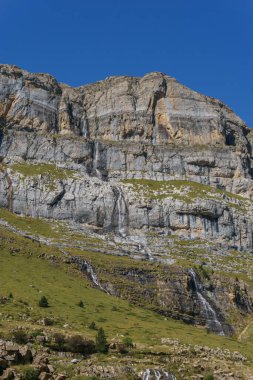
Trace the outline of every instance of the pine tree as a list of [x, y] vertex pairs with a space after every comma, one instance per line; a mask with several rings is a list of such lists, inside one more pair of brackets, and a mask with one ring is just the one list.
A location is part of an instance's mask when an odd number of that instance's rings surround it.
[[99, 328], [96, 338], [96, 350], [101, 353], [105, 353], [108, 352], [108, 345], [105, 333], [103, 329], [104, 328]]
[[44, 296], [43, 295], [39, 301], [39, 305], [40, 307], [44, 307], [45, 308], [49, 306], [48, 303], [48, 301], [46, 297]]
[[91, 322], [89, 326], [88, 326], [90, 329], [97, 330], [97, 327], [95, 322], [93, 322], [95, 321]]

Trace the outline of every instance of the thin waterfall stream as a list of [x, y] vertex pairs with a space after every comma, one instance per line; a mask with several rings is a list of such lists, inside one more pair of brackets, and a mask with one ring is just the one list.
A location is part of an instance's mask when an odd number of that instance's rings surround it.
[[101, 178], [101, 173], [99, 169], [98, 170], [99, 162], [99, 145], [98, 141], [94, 141], [93, 159], [93, 171], [95, 175], [99, 178]]
[[142, 380], [176, 380], [176, 377], [172, 374], [162, 369], [156, 370], [158, 369], [146, 369], [143, 374], [142, 376]]
[[191, 268], [189, 271], [189, 273], [193, 282], [194, 288], [194, 292], [195, 292], [202, 310], [205, 317], [207, 326], [210, 330], [219, 334], [220, 335], [225, 335], [221, 324], [219, 320], [216, 312], [212, 307], [208, 301], [204, 296], [201, 291], [201, 286], [199, 285], [195, 271]]
[[117, 187], [116, 189], [117, 193], [117, 198], [115, 207], [116, 211], [116, 216], [117, 220], [115, 221], [117, 226], [117, 230], [120, 236], [125, 238], [127, 235], [127, 229], [128, 221], [127, 223], [128, 213], [128, 208], [122, 191], [121, 188]]
[[81, 132], [83, 137], [86, 138], [88, 137], [88, 132], [89, 134], [88, 128], [88, 124], [86, 116], [84, 116], [82, 120]]
[[69, 262], [74, 263], [78, 265], [80, 271], [84, 273], [87, 273], [94, 285], [101, 290], [106, 293], [109, 294], [109, 293], [101, 284], [97, 276], [95, 271], [92, 266], [88, 261], [81, 258], [82, 257], [74, 256], [69, 256], [68, 259]]

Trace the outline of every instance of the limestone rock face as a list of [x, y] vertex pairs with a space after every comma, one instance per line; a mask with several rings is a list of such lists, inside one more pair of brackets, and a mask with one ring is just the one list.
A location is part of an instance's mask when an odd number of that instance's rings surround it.
[[[1, 126], [0, 145], [1, 170], [0, 175], [0, 205], [18, 213], [39, 217], [63, 219], [73, 219], [105, 231], [112, 230], [122, 235], [131, 234], [131, 230], [163, 230], [168, 234], [173, 233], [190, 238], [202, 238], [242, 249], [252, 250], [252, 240], [252, 133], [242, 120], [220, 101], [200, 94], [185, 87], [173, 78], [158, 72], [148, 74], [141, 78], [127, 77], [111, 77], [93, 84], [72, 88], [58, 82], [48, 74], [32, 74], [15, 66], [0, 65], [0, 122]], [[156, 180], [161, 187], [155, 192], [140, 194], [143, 181]], [[190, 185], [195, 182], [207, 187], [192, 190]], [[49, 165], [48, 170], [54, 168], [56, 174], [49, 176], [45, 165]], [[172, 191], [162, 187], [174, 182]], [[40, 166], [44, 168], [40, 173], [36, 168]], [[66, 169], [70, 175], [61, 175]], [[135, 181], [139, 181], [139, 187], [134, 187]], [[210, 188], [218, 189], [214, 195]]]
[[[48, 74], [32, 74], [15, 66], [0, 65], [0, 206], [18, 214], [69, 221], [79, 231], [97, 235], [105, 244], [90, 248], [105, 253], [128, 256], [134, 259], [149, 260], [150, 270], [116, 267], [102, 268], [77, 256], [68, 258], [69, 263], [76, 263], [78, 268], [88, 273], [93, 285], [108, 293], [140, 303], [149, 300], [154, 310], [164, 315], [203, 325], [220, 335], [233, 333], [228, 316], [250, 314], [253, 309], [253, 288], [239, 279], [224, 279], [214, 272], [236, 273], [250, 278], [251, 256], [253, 249], [253, 197], [252, 132], [234, 112], [220, 101], [200, 94], [182, 85], [173, 78], [161, 73], [151, 73], [141, 78], [127, 77], [110, 77], [96, 83], [75, 88], [59, 83]], [[232, 258], [241, 256], [246, 267]], [[106, 242], [110, 243], [107, 251]]]
[[248, 145], [246, 136], [249, 132], [243, 122], [231, 110], [218, 100], [204, 96], [187, 88], [179, 83], [173, 78], [161, 73], [153, 73], [146, 75], [142, 78], [124, 77], [111, 77], [99, 82], [77, 88], [73, 88], [60, 84], [53, 78], [46, 74], [31, 74], [14, 66], [0, 65], [1, 79], [1, 116], [9, 126], [17, 124], [17, 129], [44, 130], [62, 134], [71, 133], [97, 139], [116, 141], [123, 141], [128, 140], [138, 142], [154, 143], [207, 144]]

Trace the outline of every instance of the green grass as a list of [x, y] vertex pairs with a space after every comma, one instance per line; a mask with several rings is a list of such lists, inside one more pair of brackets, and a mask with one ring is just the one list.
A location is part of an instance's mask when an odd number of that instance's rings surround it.
[[[0, 227], [0, 296], [14, 295], [6, 303], [0, 305], [0, 334], [6, 334], [21, 325], [29, 331], [46, 330], [49, 335], [56, 331], [68, 334], [81, 334], [88, 338], [95, 338], [96, 331], [89, 329], [89, 324], [94, 321], [98, 327], [104, 328], [109, 341], [118, 335], [129, 335], [137, 345], [130, 360], [134, 362], [140, 357], [146, 358], [150, 355], [150, 363], [154, 363], [152, 355], [158, 355], [156, 359], [170, 355], [172, 346], [161, 345], [161, 338], [179, 339], [180, 344], [207, 346], [213, 348], [227, 349], [240, 352], [249, 358], [247, 365], [251, 366], [253, 361], [253, 323], [239, 343], [235, 338], [231, 339], [208, 333], [205, 329], [191, 326], [170, 318], [165, 318], [149, 310], [136, 306], [128, 301], [108, 295], [92, 287], [90, 280], [84, 275], [77, 271], [74, 267], [59, 260], [61, 253], [57, 248], [40, 244], [35, 241], [19, 236]], [[82, 255], [94, 264], [100, 278], [106, 278], [106, 273], [111, 268], [125, 269], [138, 268], [143, 271], [147, 270], [159, 273], [160, 267], [148, 262], [134, 261], [127, 257], [117, 257], [94, 252], [83, 252], [73, 249], [71, 253]], [[44, 316], [54, 319], [54, 325], [47, 327], [41, 326], [40, 321]], [[38, 302], [42, 295], [46, 296], [49, 302], [49, 308], [39, 308]], [[111, 356], [99, 357], [94, 356], [93, 360], [101, 365], [101, 361], [110, 363]], [[81, 299], [84, 303], [84, 309], [77, 306]], [[41, 259], [42, 254], [46, 255], [48, 259]], [[112, 281], [113, 272], [108, 276]], [[69, 328], [63, 328], [64, 324], [68, 324]], [[118, 279], [114, 276], [116, 281], [122, 281]]]
[[63, 221], [52, 220], [40, 218], [34, 218], [27, 216], [23, 216], [15, 214], [4, 208], [0, 208], [0, 219], [4, 220], [10, 225], [20, 230], [28, 233], [32, 235], [39, 236], [52, 239], [55, 241], [68, 241], [74, 243], [75, 241], [85, 243], [94, 244], [103, 244], [103, 240], [80, 233], [71, 230], [68, 225], [67, 222]]
[[47, 164], [43, 163], [39, 164], [23, 163], [17, 163], [12, 165], [11, 164], [11, 169], [16, 172], [20, 174], [24, 177], [36, 177], [41, 176], [47, 179], [48, 185], [49, 190], [54, 190], [56, 187], [57, 181], [64, 180], [75, 177], [78, 174], [75, 171], [63, 168], [58, 167], [54, 164]]
[[10, 225], [19, 229], [26, 232], [37, 235], [41, 235], [45, 237], [60, 237], [61, 235], [62, 234], [58, 233], [56, 228], [53, 228], [52, 224], [48, 221], [41, 219], [37, 218], [33, 218], [26, 216], [20, 216], [13, 213], [4, 208], [0, 208], [0, 218], [4, 220], [10, 224]]
[[[84, 255], [97, 265], [103, 263], [103, 268], [108, 268], [108, 272], [101, 273], [101, 276], [109, 274], [112, 268], [108, 263], [112, 260], [114, 266], [123, 268], [132, 266], [133, 261], [125, 257], [111, 256], [109, 261], [107, 256], [97, 253], [96, 257], [95, 255], [87, 249], [90, 247], [106, 249], [110, 250], [112, 246], [106, 241], [97, 237], [89, 236], [82, 233], [71, 230], [66, 221], [52, 221], [40, 218], [33, 218], [26, 216], [17, 215], [4, 208], [0, 208], [0, 218], [6, 221], [12, 226], [33, 236], [37, 237], [41, 236], [50, 239], [54, 242], [82, 245], [82, 250], [69, 249], [73, 254]], [[168, 238], [174, 240], [167, 245], [167, 254], [169, 258], [173, 258], [178, 265], [188, 268], [195, 265], [196, 261], [207, 261], [207, 247], [211, 247], [212, 243], [199, 240], [185, 240], [175, 235], [170, 235]], [[227, 255], [219, 256], [215, 253], [209, 252], [208, 256], [216, 266], [215, 269], [216, 273], [223, 273], [227, 276], [225, 268], [234, 268], [232, 271], [228, 269], [229, 277], [238, 277], [243, 280], [250, 281], [253, 275], [252, 261], [250, 256], [246, 253], [234, 251], [228, 251]], [[156, 267], [148, 262], [135, 262], [135, 268], [146, 268], [152, 272]], [[154, 233], [149, 233], [150, 237], [159, 238], [161, 243], [162, 237]], [[239, 273], [239, 268], [246, 273]], [[166, 240], [168, 236], [163, 237]], [[240, 260], [237, 259], [240, 254]]]
[[76, 173], [71, 170], [57, 167], [55, 164], [43, 164], [45, 163], [40, 164], [18, 163], [11, 165], [11, 169], [18, 172], [24, 176], [27, 177], [33, 177], [41, 175], [44, 176], [44, 175], [49, 176], [54, 180], [64, 179], [74, 176], [72, 175]]
[[124, 184], [132, 185], [132, 190], [137, 193], [144, 198], [159, 199], [171, 198], [181, 200], [186, 203], [190, 203], [199, 198], [208, 199], [222, 199], [221, 195], [225, 195], [228, 199], [228, 203], [230, 207], [234, 207], [238, 210], [243, 211], [246, 206], [243, 204], [238, 204], [239, 201], [244, 202], [250, 202], [250, 200], [239, 195], [235, 194], [206, 185], [196, 182], [185, 180], [179, 180], [161, 181], [142, 179], [128, 179], [120, 181]]
[[[110, 340], [116, 333], [124, 334], [128, 333], [137, 343], [157, 345], [162, 337], [178, 338], [185, 343], [191, 343], [205, 345], [226, 347], [232, 350], [240, 349], [244, 352], [247, 345], [239, 343], [233, 340], [209, 334], [205, 330], [192, 327], [178, 321], [169, 318], [165, 319], [154, 312], [137, 307], [122, 299], [107, 295], [96, 289], [92, 288], [90, 282], [86, 277], [79, 274], [68, 265], [59, 265], [57, 260], [46, 261], [38, 257], [43, 253], [50, 255], [57, 254], [57, 249], [47, 247], [27, 239], [15, 235], [0, 228], [1, 249], [0, 258], [0, 288], [1, 296], [7, 296], [12, 293], [13, 299], [0, 306], [0, 311], [2, 318], [0, 332], [23, 322], [20, 316], [24, 314], [31, 319], [28, 326], [37, 326], [37, 321], [43, 317], [50, 317], [54, 319], [56, 324], [53, 328], [61, 329], [65, 323], [69, 324], [71, 331], [78, 331], [88, 336], [94, 336], [95, 332], [86, 327], [94, 320], [98, 326], [103, 326]], [[38, 306], [38, 301], [43, 294], [47, 297], [50, 307], [45, 309]], [[78, 305], [79, 300], [83, 300], [85, 307], [81, 309]], [[11, 316], [12, 320], [6, 321], [7, 316]], [[253, 343], [251, 343], [252, 352], [253, 354]]]

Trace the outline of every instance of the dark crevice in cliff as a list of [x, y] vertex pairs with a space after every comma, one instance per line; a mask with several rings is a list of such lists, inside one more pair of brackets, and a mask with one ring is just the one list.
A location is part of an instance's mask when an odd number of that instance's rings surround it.
[[63, 198], [65, 194], [66, 191], [64, 187], [61, 192], [55, 196], [53, 200], [49, 203], [49, 206], [54, 207], [58, 205]]
[[7, 204], [8, 210], [12, 212], [13, 210], [13, 187], [12, 180], [9, 175], [6, 174], [6, 178], [8, 186], [7, 191]]

